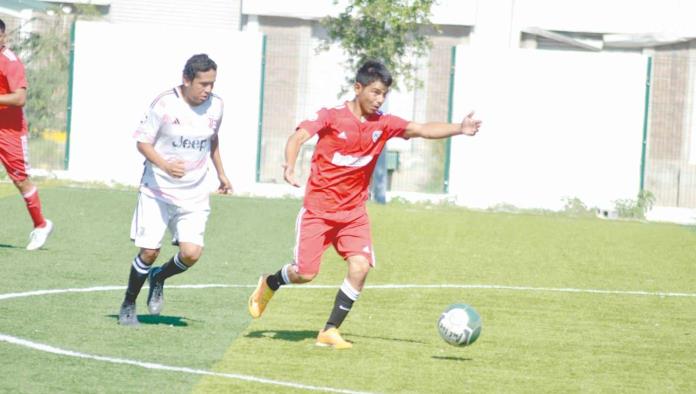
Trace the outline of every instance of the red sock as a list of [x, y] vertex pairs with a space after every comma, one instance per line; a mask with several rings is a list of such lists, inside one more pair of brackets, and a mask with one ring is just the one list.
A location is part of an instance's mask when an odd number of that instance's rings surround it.
[[41, 209], [41, 203], [39, 197], [37, 188], [33, 187], [29, 192], [23, 194], [24, 199], [29, 213], [33, 221], [35, 228], [42, 227], [46, 225], [46, 221], [42, 214]]

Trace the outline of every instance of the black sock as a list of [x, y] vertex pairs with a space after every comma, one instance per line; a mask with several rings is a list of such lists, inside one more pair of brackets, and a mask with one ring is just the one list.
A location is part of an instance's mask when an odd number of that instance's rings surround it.
[[345, 294], [342, 287], [338, 292], [336, 296], [334, 305], [332, 311], [328, 320], [325, 326], [324, 330], [334, 327], [338, 328], [342, 323], [351, 309], [354, 302], [346, 293]]
[[288, 284], [283, 275], [284, 269], [287, 277], [287, 271], [289, 263], [282, 268], [274, 274], [267, 277], [266, 282], [270, 289], [274, 291], [278, 290], [280, 286]]
[[131, 265], [128, 283], [124, 301], [126, 303], [134, 303], [148, 275], [150, 269], [150, 265], [145, 264], [138, 255], [134, 259]]
[[159, 281], [163, 281], [168, 278], [174, 275], [179, 274], [187, 270], [189, 267], [184, 264], [180, 259], [178, 253], [162, 266], [160, 271], [154, 276], [154, 280]]

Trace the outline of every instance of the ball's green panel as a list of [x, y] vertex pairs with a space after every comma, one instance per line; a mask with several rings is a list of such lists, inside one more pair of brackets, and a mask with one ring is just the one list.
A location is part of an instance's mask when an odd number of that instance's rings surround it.
[[[482, 326], [482, 321], [480, 316], [476, 310], [468, 304], [460, 303], [455, 303], [447, 307], [438, 320], [438, 327], [440, 335], [447, 343], [457, 346], [466, 346], [475, 342], [481, 334]], [[466, 327], [460, 332], [454, 332], [443, 324], [443, 318], [444, 320], [447, 314], [456, 309], [460, 311], [454, 313], [465, 313], [467, 318]]]

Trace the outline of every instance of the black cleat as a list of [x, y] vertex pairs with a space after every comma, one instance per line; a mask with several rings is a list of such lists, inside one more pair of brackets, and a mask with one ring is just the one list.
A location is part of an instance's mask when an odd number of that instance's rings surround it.
[[162, 267], [155, 267], [150, 270], [148, 277], [149, 286], [149, 290], [147, 302], [149, 313], [153, 315], [159, 315], [164, 305], [163, 292], [164, 281], [157, 281], [153, 278], [161, 271]]
[[121, 307], [119, 314], [118, 323], [121, 325], [135, 327], [139, 326], [139, 322], [137, 316], [135, 303], [129, 303], [124, 301]]

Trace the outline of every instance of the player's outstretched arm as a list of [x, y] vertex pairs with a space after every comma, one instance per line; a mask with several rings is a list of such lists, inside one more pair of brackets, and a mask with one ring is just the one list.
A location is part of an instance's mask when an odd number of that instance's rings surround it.
[[298, 154], [302, 145], [311, 137], [309, 132], [304, 129], [297, 129], [288, 139], [285, 149], [285, 163], [283, 164], [284, 172], [284, 180], [288, 183], [296, 187], [301, 187], [294, 175], [294, 170]]
[[13, 92], [5, 94], [0, 94], [0, 105], [4, 105], [15, 106], [21, 107], [25, 105], [26, 101], [26, 95], [27, 97], [26, 89], [22, 88]]
[[137, 147], [141, 154], [148, 160], [171, 176], [177, 178], [181, 178], [185, 173], [185, 169], [184, 162], [180, 160], [168, 161], [158, 154], [154, 148], [153, 144], [139, 141], [137, 143]]
[[233, 193], [233, 188], [230, 182], [225, 173], [221, 157], [219, 150], [219, 143], [218, 136], [214, 135], [211, 140], [211, 150], [210, 154], [211, 160], [216, 170], [218, 177], [220, 183], [217, 192], [221, 194], [229, 194]]
[[473, 111], [465, 117], [461, 123], [455, 123], [433, 122], [424, 123], [410, 122], [403, 135], [408, 138], [414, 138], [418, 137], [430, 139], [439, 139], [461, 134], [472, 136], [479, 132], [482, 121], [474, 118], [474, 113]]

